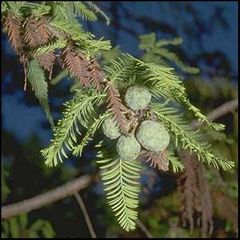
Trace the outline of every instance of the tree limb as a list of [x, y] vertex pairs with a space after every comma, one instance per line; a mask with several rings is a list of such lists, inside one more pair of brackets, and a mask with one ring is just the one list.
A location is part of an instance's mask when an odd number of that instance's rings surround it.
[[[38, 209], [47, 204], [49, 204], [64, 198], [88, 187], [95, 178], [88, 175], [83, 175], [85, 176], [80, 177], [50, 191], [46, 193], [41, 194], [29, 199], [23, 200], [23, 201], [8, 205], [1, 208], [2, 211], [1, 216], [2, 219], [6, 219], [20, 214], [29, 212], [33, 210]], [[210, 120], [214, 120], [228, 113], [233, 111], [238, 108], [238, 100], [236, 99], [228, 102], [215, 109], [207, 115]], [[193, 121], [192, 125], [196, 128], [200, 127], [201, 123]]]
[[47, 192], [25, 200], [12, 204], [5, 206], [4, 205], [1, 209], [1, 219], [5, 219], [18, 215], [22, 213], [26, 213], [36, 209], [38, 209], [44, 206], [45, 205], [55, 202], [86, 188], [95, 180], [97, 180], [93, 177], [89, 175], [84, 175], [52, 190]]

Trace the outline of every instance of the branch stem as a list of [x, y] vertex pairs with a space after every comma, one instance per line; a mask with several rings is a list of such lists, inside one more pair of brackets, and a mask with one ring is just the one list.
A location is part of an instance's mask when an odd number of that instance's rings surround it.
[[92, 238], [97, 238], [96, 235], [95, 231], [94, 230], [89, 216], [83, 200], [79, 193], [75, 191], [74, 196], [76, 199], [79, 205], [84, 216], [84, 218], [86, 222], [89, 232]]

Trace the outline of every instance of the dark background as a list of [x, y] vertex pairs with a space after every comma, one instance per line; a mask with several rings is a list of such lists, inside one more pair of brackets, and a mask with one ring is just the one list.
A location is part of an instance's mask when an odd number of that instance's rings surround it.
[[[229, 1], [221, 2], [123, 2], [119, 2], [97, 2], [98, 6], [111, 18], [111, 24], [106, 26], [104, 20], [93, 23], [88, 22], [83, 23], [86, 29], [94, 33], [98, 39], [103, 36], [111, 41], [113, 46], [119, 46], [122, 51], [127, 52], [135, 56], [139, 56], [143, 53], [138, 49], [139, 35], [155, 32], [158, 38], [170, 39], [176, 37], [183, 37], [183, 45], [176, 50], [182, 60], [192, 66], [200, 67], [202, 81], [211, 81], [216, 78], [220, 81], [225, 78], [231, 84], [237, 87], [238, 81], [238, 26], [237, 22], [238, 12], [238, 3]], [[2, 122], [2, 162], [7, 165], [10, 172], [8, 183], [11, 192], [4, 204], [22, 200], [50, 189], [78, 176], [93, 171], [90, 161], [95, 161], [91, 146], [87, 149], [82, 159], [73, 160], [73, 165], [65, 164], [53, 170], [44, 170], [43, 160], [38, 151], [47, 145], [51, 137], [51, 132], [42, 110], [30, 89], [26, 92], [23, 91], [23, 70], [14, 52], [11, 48], [5, 34], [2, 34], [2, 81], [1, 85], [2, 101], [2, 112], [1, 116]], [[88, 237], [88, 232], [77, 205], [74, 199], [69, 198], [29, 214], [31, 221], [40, 217], [50, 221], [59, 237]], [[107, 208], [102, 190], [101, 185], [95, 185], [82, 193], [84, 198], [87, 202], [88, 209], [98, 236], [104, 236], [108, 234], [114, 236], [121, 236], [117, 225], [111, 232], [108, 228], [111, 223], [115, 221]], [[67, 79], [56, 86], [50, 88], [50, 105], [56, 121], [61, 115], [61, 104], [72, 97], [68, 94], [70, 83]], [[163, 195], [172, 189], [161, 192], [165, 187], [166, 178], [160, 178], [149, 200], [149, 207], [152, 201], [159, 198], [159, 193]], [[220, 105], [225, 100], [220, 98], [215, 103], [208, 101], [211, 107]], [[207, 114], [207, 109], [199, 106], [203, 111]], [[194, 92], [190, 92], [190, 97], [194, 98]]]

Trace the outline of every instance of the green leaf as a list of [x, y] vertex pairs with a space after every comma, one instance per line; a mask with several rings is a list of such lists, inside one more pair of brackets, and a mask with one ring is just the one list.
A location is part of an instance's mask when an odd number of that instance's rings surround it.
[[10, 227], [10, 232], [12, 237], [15, 238], [19, 238], [20, 236], [20, 230], [19, 225], [17, 219], [17, 217], [13, 217], [15, 218], [11, 218], [9, 221]]
[[21, 228], [22, 229], [26, 229], [28, 224], [28, 218], [26, 213], [21, 214], [19, 216], [19, 220]]
[[47, 221], [40, 219], [38, 219], [38, 220], [34, 222], [31, 226], [29, 230], [32, 237], [36, 236], [37, 237], [39, 236], [38, 232], [41, 232], [44, 237], [48, 238], [52, 238], [56, 235], [53, 229], [51, 224]]
[[50, 25], [64, 36], [66, 33], [66, 35], [70, 35], [73, 41], [74, 39], [76, 46], [78, 46], [81, 51], [82, 52], [89, 57], [95, 56], [97, 54], [101, 51], [105, 51], [111, 49], [111, 46], [110, 41], [106, 40], [102, 40], [102, 38], [98, 40], [93, 39], [94, 35], [91, 34], [82, 30], [81, 25], [77, 22], [72, 23], [68, 20], [64, 19], [58, 19], [54, 18], [50, 23]]
[[136, 228], [137, 212], [136, 210], [139, 204], [139, 196], [140, 188], [139, 181], [141, 166], [138, 161], [127, 161], [114, 157], [116, 158], [104, 159], [97, 161], [100, 165], [104, 167], [104, 172], [100, 175], [102, 175], [102, 180], [104, 184], [104, 188], [106, 192], [108, 201], [110, 206], [116, 217], [121, 227], [127, 231], [133, 230]]
[[64, 48], [67, 44], [67, 40], [63, 39], [59, 38], [61, 39], [59, 39], [44, 46], [42, 46], [35, 50], [35, 54], [36, 56], [39, 55], [52, 51], [57, 50], [55, 49], [60, 49]]
[[34, 9], [33, 8], [31, 12], [33, 16], [38, 17], [40, 17], [44, 15], [49, 14], [49, 13], [51, 9], [51, 7], [43, 4], [39, 4], [41, 5], [37, 5]]
[[45, 112], [47, 118], [52, 127], [54, 126], [53, 119], [51, 115], [49, 106], [48, 101], [48, 85], [46, 81], [45, 80], [44, 70], [42, 69], [36, 60], [32, 60], [29, 62], [27, 76], [29, 81], [31, 84], [32, 88], [34, 91], [36, 96], [43, 108]]
[[191, 74], [195, 74], [199, 73], [199, 69], [198, 68], [189, 66], [179, 59], [179, 57], [175, 53], [171, 51], [166, 48], [167, 45], [178, 45], [182, 43], [182, 38], [176, 38], [169, 40], [162, 39], [162, 40], [157, 41], [155, 32], [150, 34], [140, 36], [140, 41], [139, 48], [145, 50], [145, 52], [142, 58], [149, 61], [149, 62], [153, 62], [158, 64], [162, 64], [168, 66], [170, 66], [171, 63], [175, 63], [182, 71]]
[[167, 158], [171, 164], [172, 166], [172, 168], [174, 173], [181, 172], [184, 170], [184, 166], [179, 160], [172, 152], [168, 151], [168, 155]]
[[214, 155], [209, 149], [210, 146], [204, 142], [201, 136], [198, 131], [192, 130], [191, 125], [183, 119], [179, 113], [177, 113], [176, 109], [172, 108], [166, 106], [166, 103], [162, 104], [156, 104], [152, 103], [151, 107], [153, 111], [156, 115], [160, 121], [162, 121], [166, 128], [174, 135], [175, 141], [175, 145], [177, 148], [179, 144], [182, 149], [188, 149], [191, 154], [195, 154], [201, 162], [207, 162], [207, 164], [212, 165], [218, 169], [220, 166], [224, 170], [230, 169], [234, 166], [234, 162], [223, 159]]
[[181, 38], [176, 38], [169, 40], [163, 39], [159, 40], [156, 44], [157, 47], [159, 48], [163, 46], [170, 45], [180, 45], [183, 41], [183, 39]]
[[129, 58], [136, 62], [137, 66], [139, 66], [139, 70], [138, 81], [144, 83], [145, 83], [146, 87], [147, 85], [156, 97], [158, 95], [167, 99], [171, 99], [175, 100], [180, 103], [195, 115], [198, 120], [206, 124], [217, 131], [220, 131], [224, 129], [224, 125], [220, 124], [213, 123], [207, 119], [207, 117], [202, 114], [199, 109], [191, 104], [187, 97], [186, 90], [178, 76], [173, 73], [173, 68], [171, 68], [155, 64], [156, 63], [146, 63], [135, 58], [128, 54], [127, 55]]
[[156, 35], [155, 33], [152, 33], [148, 34], [142, 35], [138, 38], [140, 39], [139, 48], [140, 49], [149, 51], [147, 50], [149, 50], [153, 48], [155, 44], [156, 40]]
[[187, 73], [192, 74], [197, 74], [201, 71], [198, 68], [189, 66], [180, 60], [178, 56], [174, 53], [169, 51], [169, 50], [162, 48], [160, 49], [154, 49], [153, 52], [154, 53], [158, 55], [167, 60], [174, 62], [177, 66], [181, 68], [181, 70]]
[[95, 112], [94, 105], [101, 105], [103, 98], [107, 95], [84, 89], [86, 90], [76, 90], [76, 93], [72, 101], [66, 103], [66, 108], [63, 114], [63, 118], [58, 121], [58, 125], [54, 129], [54, 138], [51, 143], [49, 147], [41, 151], [41, 152], [45, 159], [45, 164], [48, 166], [56, 166], [58, 163], [58, 161], [63, 162], [63, 156], [67, 158], [66, 150], [63, 148], [65, 147], [71, 151], [76, 143], [78, 138], [81, 134], [80, 127], [81, 129], [80, 123], [83, 127], [88, 128], [90, 122], [94, 121]]
[[21, 15], [20, 10], [24, 5], [25, 5], [26, 1], [5, 1], [7, 6], [7, 9], [11, 10], [11, 11], [17, 15]]
[[131, 84], [128, 80], [129, 80], [129, 76], [131, 76], [135, 74], [135, 72], [139, 69], [136, 69], [133, 61], [127, 56], [123, 54], [115, 60], [113, 59], [108, 61], [108, 64], [104, 66], [104, 71], [106, 72], [107, 76], [107, 77], [112, 83], [114, 85], [120, 88], [125, 87]]
[[98, 130], [106, 118], [107, 118], [112, 114], [108, 112], [98, 117], [100, 118], [94, 119], [93, 124], [89, 126], [87, 132], [84, 137], [78, 145], [73, 148], [73, 155], [78, 156], [78, 155], [81, 156], [82, 154], [83, 149], [92, 138], [97, 130]]
[[82, 17], [83, 20], [94, 21], [98, 20], [96, 15], [92, 10], [88, 9], [84, 3], [79, 1], [68, 1], [70, 2], [65, 2], [63, 3], [65, 7], [66, 7], [76, 15], [74, 16], [78, 16]]

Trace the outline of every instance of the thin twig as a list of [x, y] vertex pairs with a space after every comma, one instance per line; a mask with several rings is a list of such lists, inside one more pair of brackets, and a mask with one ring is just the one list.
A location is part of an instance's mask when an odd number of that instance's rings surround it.
[[89, 216], [83, 200], [79, 193], [77, 192], [76, 192], [73, 194], [77, 201], [80, 207], [85, 219], [88, 229], [92, 238], [97, 238], [96, 235], [95, 231], [94, 230]]
[[149, 231], [147, 229], [143, 223], [138, 219], [137, 218], [136, 223], [145, 234], [147, 237], [148, 238], [153, 238], [153, 237]]

